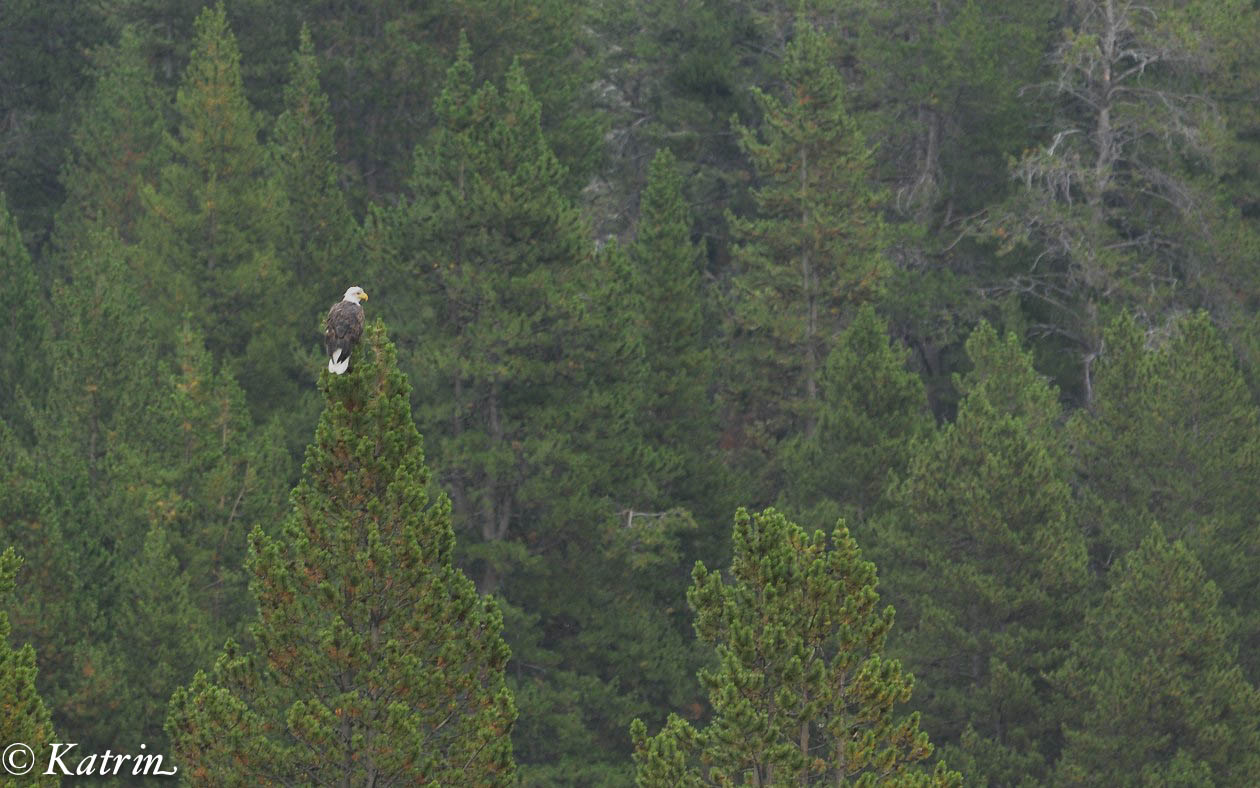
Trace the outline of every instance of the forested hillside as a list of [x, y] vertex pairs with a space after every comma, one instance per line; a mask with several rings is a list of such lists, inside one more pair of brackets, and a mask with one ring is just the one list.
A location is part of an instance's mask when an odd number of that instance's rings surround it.
[[[465, 0], [455, 3], [264, 0], [3, 0], [0, 10], [0, 610], [0, 743], [78, 742], [77, 752], [163, 753], [190, 784], [699, 785], [1259, 785], [1260, 777], [1260, 4], [1250, 0], [725, 0]], [[368, 291], [367, 328], [344, 377], [325, 372], [324, 314], [354, 284]]]

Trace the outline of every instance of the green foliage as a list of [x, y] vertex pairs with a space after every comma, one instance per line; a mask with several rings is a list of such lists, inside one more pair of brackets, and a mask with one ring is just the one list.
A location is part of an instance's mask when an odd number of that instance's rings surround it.
[[[35, 415], [34, 478], [50, 495], [49, 544], [31, 556], [40, 573], [39, 589], [62, 586], [27, 614], [41, 610], [52, 619], [35, 627], [50, 672], [48, 696], [60, 728], [71, 731], [84, 748], [118, 746], [118, 736], [139, 736], [140, 727], [148, 721], [120, 714], [124, 701], [132, 695], [124, 676], [133, 663], [142, 676], [150, 654], [134, 653], [115, 628], [114, 615], [129, 603], [131, 590], [120, 587], [120, 566], [140, 549], [149, 526], [149, 511], [135, 506], [135, 491], [154, 485], [166, 469], [152, 465], [137, 467], [131, 458], [141, 449], [153, 405], [163, 399], [163, 387], [150, 314], [132, 283], [125, 249], [113, 232], [93, 229], [71, 252], [67, 268], [70, 278], [57, 284], [53, 295], [54, 336], [48, 353], [52, 369], [46, 398]], [[163, 593], [165, 576], [147, 580]]]
[[[663, 709], [695, 704], [698, 692], [693, 677], [702, 657], [687, 636], [680, 568], [685, 547], [697, 537], [695, 521], [679, 504], [674, 445], [653, 442], [654, 428], [642, 419], [650, 404], [650, 365], [634, 323], [646, 305], [632, 286], [636, 272], [620, 247], [613, 242], [596, 257], [582, 295], [590, 303], [581, 314], [581, 326], [560, 362], [573, 368], [577, 389], [568, 399], [525, 414], [546, 424], [560, 475], [553, 484], [541, 486], [538, 512], [528, 519], [524, 544], [546, 560], [523, 562], [520, 573], [507, 580], [511, 598], [537, 618], [534, 632], [514, 627], [511, 641], [537, 647], [520, 652], [521, 665], [556, 664], [537, 694], [545, 711], [519, 738], [523, 782], [540, 785], [628, 784], [631, 778], [625, 727], [636, 715], [664, 715]], [[691, 466], [701, 482], [712, 469], [699, 462]], [[662, 572], [681, 581], [673, 586], [660, 582]], [[579, 727], [577, 736], [557, 737], [557, 733]]]
[[[412, 200], [394, 212], [377, 214], [375, 234], [380, 270], [392, 296], [389, 308], [413, 340], [403, 348], [404, 360], [422, 386], [416, 404], [433, 451], [449, 481], [457, 524], [471, 529], [483, 543], [504, 542], [511, 522], [540, 505], [540, 490], [522, 489], [527, 479], [556, 464], [557, 438], [551, 429], [560, 414], [526, 419], [569, 404], [578, 361], [561, 362], [576, 318], [568, 297], [579, 271], [591, 271], [592, 256], [579, 213], [560, 191], [563, 169], [542, 137], [538, 102], [532, 98], [521, 68], [512, 69], [503, 95], [491, 84], [474, 90], [470, 50], [465, 41], [436, 107], [441, 123], [427, 146], [417, 149]], [[480, 588], [489, 592], [497, 587], [501, 559], [488, 554]]]
[[176, 97], [177, 133], [171, 140], [171, 163], [163, 167], [157, 185], [142, 192], [147, 210], [140, 223], [139, 284], [165, 305], [156, 328], [171, 337], [178, 327], [177, 319], [188, 313], [216, 358], [238, 360], [252, 407], [267, 416], [274, 411], [276, 399], [294, 397], [292, 348], [297, 316], [285, 305], [292, 278], [275, 254], [280, 224], [279, 207], [259, 133], [262, 122], [245, 98], [240, 73], [240, 54], [221, 5], [198, 14], [193, 52]]
[[258, 528], [251, 533], [249, 566], [260, 617], [250, 630], [257, 649], [247, 653], [229, 641], [211, 676], [202, 673], [172, 696], [167, 728], [183, 772], [193, 784], [235, 785], [266, 784], [297, 773], [312, 781], [402, 781], [411, 784], [509, 784], [514, 770], [509, 734], [516, 712], [502, 676], [509, 652], [499, 634], [502, 619], [493, 598], [479, 598], [471, 582], [451, 564], [454, 541], [446, 499], [431, 502], [420, 437], [411, 420], [407, 379], [396, 367], [395, 352], [379, 320], [369, 328], [358, 364], [345, 376], [320, 375], [326, 404], [282, 533], [272, 538]]
[[129, 244], [137, 241], [137, 223], [145, 208], [141, 197], [146, 186], [152, 186], [172, 155], [165, 141], [169, 96], [160, 90], [144, 54], [141, 38], [133, 28], [124, 28], [117, 46], [102, 48], [96, 58], [96, 82], [72, 134], [70, 151], [60, 177], [67, 196], [58, 212], [55, 241], [63, 262], [74, 245], [86, 242], [90, 226], [111, 229]]
[[[65, 639], [68, 634], [55, 610], [64, 613], [73, 603], [73, 593], [82, 590], [73, 582], [58, 583], [58, 565], [68, 557], [58, 551], [65, 547], [49, 490], [39, 478], [27, 447], [4, 422], [0, 422], [0, 535], [7, 547], [15, 547], [24, 557], [24, 580], [12, 594], [10, 623], [17, 638], [40, 646], [45, 664], [53, 664], [52, 676], [59, 678], [65, 651], [70, 645], [63, 640], [59, 648], [51, 642], [59, 630]], [[90, 600], [84, 600], [84, 607], [93, 605]]]
[[[43, 769], [39, 764], [55, 736], [49, 713], [35, 686], [36, 670], [35, 650], [28, 644], [16, 649], [9, 645], [10, 627], [6, 608], [15, 585], [15, 580], [21, 560], [10, 546], [0, 555], [0, 737], [8, 747], [10, 743], [22, 743], [29, 747], [36, 762], [29, 778], [23, 780], [23, 785], [52, 786], [58, 784], [57, 778], [40, 776]], [[16, 752], [12, 760], [5, 761], [5, 775], [0, 781], [7, 785], [17, 785], [8, 779], [11, 766], [19, 768], [23, 765], [22, 753]]]
[[[540, 715], [520, 729], [517, 744], [524, 782], [580, 784], [628, 779], [624, 725], [667, 699], [691, 699], [686, 688], [695, 666], [677, 617], [658, 611], [681, 608], [681, 590], [647, 584], [647, 568], [695, 525], [678, 507], [683, 463], [668, 431], [682, 429], [700, 405], [674, 397], [653, 398], [655, 372], [683, 387], [680, 360], [647, 356], [649, 340], [695, 351], [699, 339], [652, 331], [650, 300], [659, 287], [673, 306], [685, 311], [687, 248], [678, 248], [676, 228], [655, 247], [673, 256], [650, 264], [683, 268], [678, 281], [656, 282], [616, 243], [596, 252], [577, 207], [563, 195], [564, 171], [542, 136], [539, 109], [518, 66], [510, 71], [504, 88], [476, 86], [467, 45], [451, 68], [436, 111], [442, 122], [425, 147], [418, 148], [410, 202], [371, 217], [368, 234], [397, 319], [412, 339], [403, 356], [418, 383], [416, 410], [451, 496], [456, 527], [467, 536], [466, 556], [484, 592], [503, 590], [510, 605], [507, 632], [520, 661], [514, 686], [534, 701]], [[666, 668], [666, 675], [647, 675], [637, 666], [645, 662]], [[641, 414], [654, 410], [660, 418], [646, 424]], [[645, 642], [661, 646], [655, 654], [638, 646]]]
[[16, 223], [9, 212], [5, 195], [0, 190], [0, 278], [13, 295], [0, 318], [0, 333], [9, 338], [9, 346], [0, 357], [0, 419], [24, 434], [31, 432], [24, 402], [37, 402], [45, 388], [47, 372], [47, 344], [50, 338], [50, 330], [44, 293]]
[[1218, 609], [1221, 594], [1183, 541], [1168, 541], [1159, 525], [1154, 525], [1138, 547], [1127, 554], [1109, 576], [1111, 585], [1099, 606], [1091, 610], [1068, 663], [1054, 677], [1077, 709], [1076, 721], [1067, 728], [1064, 752], [1054, 772], [1057, 785], [1246, 785], [1260, 780], [1260, 694], [1242, 675], [1224, 618]]
[[147, 529], [143, 516], [124, 503], [126, 488], [112, 485], [111, 466], [117, 447], [139, 432], [146, 422], [150, 405], [160, 400], [161, 380], [154, 320], [132, 278], [126, 249], [111, 230], [94, 230], [70, 255], [67, 280], [57, 283], [53, 293], [54, 336], [48, 353], [52, 368], [46, 397], [36, 419], [35, 457], [64, 522], [76, 524], [73, 535], [84, 551], [79, 569], [95, 583], [106, 608], [113, 597], [104, 590], [113, 586], [104, 579], [113, 549], [137, 550]]
[[892, 607], [879, 608], [875, 566], [864, 559], [842, 522], [828, 538], [821, 530], [810, 535], [772, 509], [753, 517], [741, 509], [736, 514], [730, 583], [697, 562], [687, 599], [696, 613], [696, 635], [717, 647], [718, 668], [700, 673], [713, 707], [714, 718], [702, 732], [673, 715], [662, 732], [648, 739], [645, 725], [637, 720], [632, 728], [639, 785], [961, 785], [961, 777], [939, 765], [931, 776], [915, 767], [933, 752], [926, 733], [919, 730], [917, 713], [896, 719], [893, 708], [909, 699], [913, 683], [897, 661], [883, 658], [884, 641], [893, 623]]
[[357, 257], [356, 226], [341, 187], [342, 167], [338, 164], [328, 97], [321, 88], [319, 67], [309, 29], [303, 26], [284, 92], [284, 110], [275, 123], [272, 152], [278, 192], [285, 201], [282, 214], [283, 238], [278, 252], [298, 286], [288, 307], [300, 315], [303, 335], [321, 319], [337, 282], [359, 281], [363, 276], [345, 272], [346, 264]]
[[[1039, 80], [1057, 9], [1036, 0], [1017, 0], [996, 4], [969, 0], [900, 0], [860, 6], [855, 39], [851, 45], [857, 66], [858, 100], [872, 111], [866, 121], [883, 181], [894, 184], [897, 212], [903, 219], [930, 224], [952, 222], [951, 213], [975, 212], [1010, 189], [1003, 170], [1012, 151], [1028, 146], [1045, 111], [1044, 98], [1025, 88]], [[932, 234], [926, 240], [929, 245], [955, 237]]]
[[906, 478], [893, 493], [893, 504], [875, 551], [904, 622], [891, 650], [904, 659], [924, 686], [918, 703], [948, 758], [968, 764], [968, 773], [996, 784], [1011, 784], [1043, 774], [1058, 749], [1056, 712], [1042, 674], [1057, 667], [1082, 608], [1085, 585], [1085, 546], [1074, 519], [1068, 458], [1056, 426], [1061, 414], [1055, 391], [1037, 374], [1013, 334], [1002, 341], [988, 324], [981, 324], [966, 344], [974, 369], [957, 381], [964, 394], [956, 421], [915, 446]]
[[645, 0], [592, 3], [591, 25], [600, 47], [605, 89], [600, 106], [609, 121], [609, 139], [616, 155], [609, 156], [601, 173], [610, 185], [589, 196], [597, 229], [602, 233], [620, 231], [635, 215], [633, 201], [650, 175], [650, 164], [658, 150], [669, 149], [686, 175], [681, 188], [711, 243], [710, 253], [725, 255], [727, 229], [724, 210], [745, 197], [742, 174], [745, 164], [735, 137], [729, 133], [731, 115], [748, 118], [756, 111], [747, 87], [755, 82], [753, 75], [764, 60], [748, 8], [743, 3]]
[[656, 401], [649, 405], [656, 431], [653, 439], [663, 447], [676, 447], [686, 443], [686, 432], [712, 427], [713, 414], [705, 399], [713, 377], [713, 354], [708, 345], [704, 296], [699, 283], [703, 248], [691, 242], [691, 215], [682, 193], [682, 180], [674, 155], [666, 148], [654, 155], [642, 197], [635, 241], [629, 250], [637, 292], [645, 355], [649, 367], [648, 380]]
[[215, 622], [215, 642], [238, 633], [244, 616], [253, 609], [247, 602], [246, 582], [242, 572], [246, 546], [245, 534], [253, 524], [278, 522], [286, 506], [291, 467], [277, 424], [254, 427], [240, 387], [222, 368], [216, 369], [200, 335], [186, 327], [177, 335], [174, 359], [161, 368], [160, 392], [146, 410], [144, 422], [131, 430], [128, 442], [115, 442], [112, 476], [127, 480], [124, 509], [145, 516], [149, 529], [160, 528], [179, 564], [206, 589], [197, 596], [202, 614]]
[[205, 0], [113, 0], [104, 7], [104, 15], [116, 29], [131, 28], [140, 47], [138, 51], [147, 63], [151, 64], [160, 83], [167, 88], [175, 88], [196, 46], [191, 35], [198, 17], [209, 5]]
[[[351, 214], [342, 185], [344, 170], [337, 158], [328, 97], [321, 89], [319, 68], [308, 29], [303, 26], [284, 92], [284, 110], [276, 121], [271, 148], [274, 193], [281, 204], [276, 258], [293, 279], [282, 307], [293, 316], [296, 347], [308, 349], [306, 353], [298, 352], [295, 359], [280, 356], [277, 360], [287, 363], [298, 361], [304, 369], [295, 374], [303, 384], [309, 375], [305, 369], [316, 369], [325, 352], [322, 343], [324, 314], [332, 302], [339, 300], [346, 287], [367, 282], [358, 225]], [[288, 407], [275, 411], [283, 421], [286, 442], [293, 457], [299, 457], [311, 424], [316, 421], [321, 401], [313, 389], [302, 386]]]
[[1084, 0], [1073, 5], [1063, 22], [1061, 37], [1051, 51], [1049, 81], [1060, 104], [1042, 142], [1012, 157], [1011, 172], [1020, 185], [1015, 194], [988, 214], [981, 226], [1002, 254], [1012, 253], [1008, 281], [994, 292], [1022, 294], [1037, 320], [1060, 337], [1075, 354], [1086, 359], [1099, 352], [1103, 329], [1120, 306], [1158, 314], [1206, 300], [1230, 308], [1237, 297], [1237, 271], [1228, 271], [1209, 250], [1217, 245], [1219, 205], [1203, 175], [1219, 166], [1227, 139], [1216, 86], [1229, 84], [1231, 75], [1248, 57], [1239, 43], [1256, 25], [1255, 7], [1247, 0], [1201, 0], [1114, 5], [1107, 0]]
[[835, 337], [853, 307], [877, 294], [890, 268], [883, 255], [883, 224], [878, 209], [882, 196], [871, 180], [871, 154], [855, 121], [848, 113], [842, 79], [830, 60], [834, 52], [825, 36], [802, 19], [782, 63], [783, 98], [758, 90], [754, 93], [765, 117], [762, 132], [737, 126], [742, 146], [761, 181], [755, 192], [757, 215], [732, 221], [734, 233], [741, 242], [735, 253], [736, 274], [734, 311], [743, 361], [737, 367], [746, 377], [735, 384], [736, 407], [755, 425], [766, 452], [785, 436], [798, 431], [811, 437], [818, 426], [819, 374]]
[[[579, 212], [560, 192], [563, 170], [542, 137], [538, 102], [532, 98], [521, 69], [515, 67], [503, 94], [491, 84], [476, 88], [470, 48], [464, 40], [435, 107], [439, 123], [425, 146], [417, 148], [410, 200], [391, 212], [379, 211], [370, 220], [368, 234], [390, 302], [386, 307], [409, 338], [401, 353], [418, 386], [414, 407], [453, 502], [453, 524], [469, 537], [467, 551], [483, 592], [497, 592], [530, 565], [528, 546], [545, 535], [548, 542], [564, 545], [538, 522], [555, 489], [542, 480], [560, 479], [565, 491], [554, 502], [558, 508], [580, 509], [590, 463], [576, 462], [563, 420], [571, 420], [580, 401], [579, 338], [569, 334], [574, 316], [568, 294], [578, 270], [594, 271]], [[559, 669], [560, 660], [537, 635], [538, 618], [509, 605], [507, 634], [525, 664], [549, 666], [545, 687], [514, 681], [516, 690], [530, 694], [541, 719], [520, 731], [516, 747], [526, 765], [546, 752], [598, 751], [576, 699], [600, 683]], [[574, 764], [569, 771], [582, 780], [582, 768]]]
[[[343, 155], [362, 188], [358, 196], [376, 199], [397, 194], [410, 175], [411, 150], [441, 120], [433, 110], [448, 66], [457, 55], [461, 35], [471, 41], [477, 52], [478, 80], [501, 81], [517, 59], [536, 76], [530, 85], [543, 106], [547, 136], [571, 170], [564, 190], [572, 196], [595, 171], [601, 156], [602, 123], [589, 105], [595, 65], [585, 41], [583, 4], [572, 0], [532, 0], [524, 4], [490, 0], [443, 4], [373, 2], [370, 6], [346, 9], [289, 1], [261, 4], [245, 13], [254, 18], [265, 16], [278, 32], [262, 36], [251, 30], [259, 46], [290, 46], [291, 37], [301, 24], [309, 25], [330, 99], [330, 107], [344, 142]], [[261, 74], [256, 89], [266, 91], [267, 74]], [[270, 55], [260, 50], [254, 60], [261, 62]]]
[[34, 249], [40, 247], [49, 234], [54, 214], [63, 195], [56, 182], [79, 100], [90, 83], [89, 52], [107, 38], [111, 31], [103, 25], [99, 5], [85, 6], [74, 3], [47, 3], [40, 0], [7, 0], [0, 8], [0, 30], [6, 31], [0, 53], [0, 113], [5, 117], [0, 126], [0, 192], [7, 194], [12, 211]]
[[918, 375], [907, 369], [907, 352], [903, 347], [890, 343], [886, 324], [869, 304], [862, 306], [827, 358], [820, 376], [820, 407], [818, 428], [812, 436], [798, 436], [783, 447], [783, 460], [786, 471], [785, 499], [794, 507], [804, 510], [814, 507], [841, 510], [860, 521], [878, 510], [891, 474], [904, 475], [913, 441], [926, 437], [932, 427], [923, 384]]
[[89, 742], [95, 736], [93, 703], [101, 703], [100, 713], [110, 714], [112, 698], [100, 691], [112, 689], [110, 673], [100, 645], [107, 640], [107, 629], [99, 610], [103, 595], [96, 581], [102, 577], [81, 559], [81, 550], [76, 548], [79, 536], [72, 528], [67, 535], [50, 489], [56, 480], [41, 472], [24, 443], [0, 421], [0, 540], [24, 554], [21, 580], [8, 601], [11, 614], [6, 620], [15, 641], [31, 644], [39, 654], [42, 674], [38, 687], [59, 727]]
[[1136, 547], [1153, 519], [1169, 524], [1178, 539], [1210, 527], [1199, 521], [1218, 520], [1226, 538], [1237, 536], [1256, 506], [1254, 486], [1244, 482], [1259, 461], [1260, 417], [1228, 348], [1222, 343], [1206, 313], [1194, 313], [1173, 321], [1164, 329], [1146, 333], [1131, 314], [1125, 313], [1112, 323], [1105, 337], [1106, 351], [1097, 364], [1092, 407], [1075, 415], [1071, 431], [1086, 481], [1097, 553], [1115, 558]]
[[[95, 3], [0, 1], [0, 265], [10, 299], [0, 329], [0, 540], [26, 559], [11, 600], [10, 636], [39, 653], [38, 687], [57, 730], [86, 749], [163, 746], [156, 708], [227, 637], [240, 644], [201, 697], [272, 727], [249, 745], [283, 763], [299, 731], [322, 743], [307, 697], [241, 678], [274, 669], [249, 632], [248, 528], [282, 545], [280, 512], [321, 407], [319, 320], [347, 285], [362, 284], [391, 324], [434, 470], [425, 492], [451, 491], [452, 560], [497, 596], [514, 659], [501, 671], [523, 714], [510, 730], [522, 785], [632, 785], [631, 720], [669, 735], [638, 738], [660, 784], [712, 775], [699, 758], [710, 712], [695, 673], [715, 658], [683, 605], [690, 565], [730, 558], [729, 511], [774, 503], [796, 522], [846, 522], [879, 564], [902, 621], [887, 644], [918, 676], [914, 699], [944, 759], [979, 783], [1246, 782], [1247, 759], [1221, 753], [1249, 734], [1251, 711], [1214, 699], [1229, 664], [1260, 680], [1256, 514], [1260, 218], [1260, 12], [1250, 0], [783, 2], [692, 0], [463, 0], [458, 3], [124, 0]], [[1208, 626], [1168, 625], [1204, 643], [1170, 697], [1152, 700], [1151, 721], [1185, 697], [1232, 714], [1228, 728], [1187, 705], [1167, 747], [1140, 719], [1160, 687], [1121, 678], [1122, 623], [1085, 610], [1121, 583], [1155, 522], [1220, 590], [1218, 608], [1186, 602]], [[962, 342], [983, 316], [1026, 344], [981, 332]], [[1149, 592], [1151, 621], [1182, 615]], [[294, 635], [294, 653], [334, 655]]]
[[[703, 244], [692, 243], [693, 216], [684, 197], [684, 181], [675, 156], [666, 148], [654, 155], [641, 201], [635, 240], [628, 250], [633, 267], [623, 278], [633, 284], [633, 304], [621, 303], [624, 318], [630, 318], [641, 333], [643, 376], [640, 381], [643, 400], [639, 405], [641, 429], [656, 464], [651, 477], [659, 506], [685, 506], [715, 517], [718, 510], [729, 510], [722, 492], [731, 486], [716, 451], [717, 413], [709, 393], [717, 382], [715, 342], [717, 331], [713, 305], [702, 285]], [[620, 292], [609, 296], [622, 302], [628, 295]]]
[[661, 512], [623, 512], [624, 521], [604, 527], [560, 555], [548, 556], [554, 571], [521, 577], [513, 585], [526, 586], [520, 594], [532, 620], [510, 624], [514, 657], [512, 686], [520, 707], [530, 709], [514, 732], [523, 785], [631, 785], [634, 779], [625, 727], [638, 716], [658, 725], [672, 708], [697, 716], [704, 707], [694, 673], [709, 653], [689, 635], [685, 613], [684, 574], [678, 570], [684, 542], [696, 526], [684, 510]]
[[[237, 384], [213, 365], [199, 335], [187, 330], [179, 335], [173, 364], [160, 361], [154, 322], [129, 277], [128, 251], [112, 233], [92, 229], [69, 255], [70, 280], [59, 284], [54, 295], [55, 334], [48, 355], [52, 370], [47, 397], [36, 412], [35, 463], [15, 461], [15, 479], [25, 491], [23, 542], [32, 544], [33, 595], [24, 600], [21, 622], [47, 656], [50, 701], [59, 723], [86, 743], [119, 746], [121, 735], [160, 744], [161, 711], [171, 691], [206, 653], [206, 645], [238, 630], [246, 603], [241, 572], [247, 525], [274, 520], [283, 503], [289, 468], [276, 430], [254, 428]], [[149, 546], [145, 536], [156, 530], [162, 533], [161, 546]], [[205, 589], [189, 602], [187, 587]]]
[[1105, 334], [1105, 352], [1097, 363], [1093, 408], [1075, 415], [1069, 427], [1083, 478], [1085, 520], [1095, 561], [1103, 569], [1137, 546], [1153, 522], [1163, 523], [1170, 538], [1184, 540], [1223, 592], [1225, 605], [1241, 618], [1241, 635], [1248, 646], [1243, 659], [1249, 670], [1256, 667], [1250, 644], [1260, 643], [1260, 625], [1252, 609], [1260, 578], [1250, 557], [1260, 548], [1254, 528], [1254, 514], [1260, 506], [1255, 485], [1248, 481], [1260, 473], [1260, 413], [1252, 401], [1231, 351], [1221, 340], [1206, 313], [1192, 313], [1148, 335], [1130, 314], [1122, 314]]
[[171, 692], [211, 656], [210, 626], [207, 613], [193, 605], [190, 589], [189, 574], [181, 569], [166, 531], [161, 525], [154, 525], [147, 534], [139, 551], [119, 569], [120, 599], [112, 618], [116, 641], [113, 645], [121, 666], [119, 707], [115, 713], [117, 743], [144, 742], [152, 752], [167, 752], [163, 723]]

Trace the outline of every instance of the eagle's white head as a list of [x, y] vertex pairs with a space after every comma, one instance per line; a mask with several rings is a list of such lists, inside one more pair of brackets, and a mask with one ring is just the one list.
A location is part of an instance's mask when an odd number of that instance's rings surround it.
[[346, 290], [343, 297], [343, 301], [354, 303], [358, 303], [362, 301], [368, 300], [368, 295], [361, 287], [353, 286]]

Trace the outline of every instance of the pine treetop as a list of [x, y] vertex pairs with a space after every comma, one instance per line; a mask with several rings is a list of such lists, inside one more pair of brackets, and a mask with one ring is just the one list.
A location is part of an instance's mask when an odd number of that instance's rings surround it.
[[0, 779], [6, 785], [17, 785], [7, 779], [14, 768], [20, 769], [25, 763], [25, 754], [8, 749], [16, 743], [25, 744], [32, 752], [33, 763], [28, 782], [25, 778], [21, 785], [55, 786], [60, 782], [56, 777], [41, 777], [41, 761], [46, 755], [54, 734], [50, 715], [35, 687], [37, 673], [34, 649], [28, 644], [14, 649], [9, 645], [10, 625], [6, 610], [15, 587], [17, 573], [22, 561], [11, 546], [0, 555], [0, 740], [3, 744], [6, 761]]
[[379, 319], [367, 327], [348, 374], [319, 376], [325, 407], [292, 498], [293, 509], [277, 535], [257, 526], [249, 536], [251, 588], [258, 604], [259, 621], [250, 629], [258, 647], [251, 654], [229, 642], [210, 677], [203, 673], [173, 697], [167, 729], [194, 782], [265, 780], [300, 773], [314, 782], [396, 780], [412, 784], [508, 784], [514, 770], [509, 732], [517, 713], [502, 674], [510, 653], [501, 637], [502, 617], [493, 598], [479, 598], [473, 585], [452, 563], [454, 541], [447, 498], [430, 499], [421, 438], [411, 418], [408, 381], [396, 364], [396, 351]]
[[960, 777], [939, 765], [931, 775], [917, 768], [934, 750], [914, 713], [898, 718], [894, 710], [909, 699], [914, 679], [881, 653], [894, 616], [891, 606], [880, 607], [875, 566], [864, 558], [842, 521], [829, 536], [820, 529], [810, 534], [772, 509], [753, 515], [740, 508], [734, 520], [734, 554], [728, 580], [697, 562], [687, 599], [696, 613], [695, 629], [700, 639], [716, 646], [719, 666], [699, 673], [713, 707], [714, 720], [701, 732], [674, 715], [661, 733], [649, 739], [641, 721], [633, 724], [639, 784], [734, 785], [746, 781], [756, 785], [959, 785]]

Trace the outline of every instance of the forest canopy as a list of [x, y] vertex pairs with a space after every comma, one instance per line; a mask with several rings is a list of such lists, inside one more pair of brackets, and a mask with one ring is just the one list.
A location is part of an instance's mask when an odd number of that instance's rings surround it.
[[[78, 752], [160, 753], [194, 784], [701, 785], [1256, 785], [1260, 778], [1260, 150], [1260, 9], [1251, 0], [926, 0], [769, 2], [557, 0], [368, 3], [9, 0], [0, 6], [0, 335], [0, 745], [77, 742]], [[327, 373], [323, 316], [354, 285], [373, 294], [346, 375]]]

